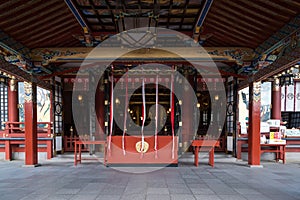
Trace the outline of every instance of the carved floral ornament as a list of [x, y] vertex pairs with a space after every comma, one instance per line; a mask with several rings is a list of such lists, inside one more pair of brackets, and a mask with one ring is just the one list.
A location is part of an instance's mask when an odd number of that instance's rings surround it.
[[33, 97], [32, 92], [32, 83], [26, 82], [24, 82], [24, 99], [25, 103], [29, 103], [32, 102], [32, 95]]
[[88, 54], [90, 50], [80, 48], [78, 49], [54, 49], [48, 48], [50, 49], [34, 49], [32, 52], [32, 56], [34, 60], [37, 60], [42, 62], [42, 65], [48, 65], [49, 63], [49, 61], [55, 61], [57, 58], [62, 57], [70, 57], [76, 55], [77, 55], [77, 57], [83, 58]]
[[[32, 50], [31, 57], [32, 55], [33, 60], [37, 61], [42, 62], [42, 65], [48, 65], [50, 61], [51, 62], [55, 62], [58, 59], [62, 58], [63, 59], [71, 58], [76, 59], [83, 59], [89, 54], [92, 49], [93, 48], [47, 48], [43, 49], [41, 47], [40, 49], [36, 49]], [[198, 50], [197, 55], [206, 55], [222, 57], [229, 59], [235, 60], [238, 64], [242, 65], [245, 59], [247, 60], [252, 59], [253, 55], [253, 50], [249, 48], [212, 48], [208, 47], [208, 48]]]
[[17, 86], [18, 88], [17, 82], [14, 76], [13, 75], [12, 79], [9, 80], [9, 83], [10, 91], [17, 91]]
[[254, 82], [253, 85], [253, 100], [256, 102], [260, 101], [261, 97], [261, 83], [260, 81], [258, 82]]
[[274, 78], [273, 87], [273, 91], [279, 91], [280, 89], [280, 82], [279, 78]]

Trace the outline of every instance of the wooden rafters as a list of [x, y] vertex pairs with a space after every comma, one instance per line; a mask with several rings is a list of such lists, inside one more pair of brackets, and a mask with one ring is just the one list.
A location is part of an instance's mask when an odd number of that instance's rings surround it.
[[115, 30], [113, 31], [118, 32], [119, 29], [117, 20], [116, 20], [112, 9], [113, 9], [109, 3], [108, 0], [105, 0], [106, 5], [106, 9], [108, 9], [110, 13], [111, 16], [110, 16], [112, 20], [112, 22], [113, 22], [115, 26]]
[[[29, 45], [33, 47], [36, 47], [46, 40], [48, 41], [54, 38], [53, 42], [54, 41], [60, 37], [67, 32], [73, 30], [73, 28], [77, 27], [77, 24], [71, 24], [67, 23], [70, 25], [66, 26], [63, 26], [57, 27], [52, 30], [56, 31], [51, 34], [49, 34], [51, 31], [43, 32], [42, 34], [44, 35], [38, 35], [41, 36], [37, 38], [33, 41], [28, 41]], [[53, 45], [48, 45], [51, 46]], [[46, 33], [48, 32], [48, 34]]]
[[4, 60], [0, 58], [0, 70], [7, 73], [12, 75], [16, 77], [17, 80], [25, 81], [29, 82], [33, 82], [37, 84], [39, 86], [48, 90], [51, 90], [52, 88], [50, 84], [42, 80], [40, 80], [36, 78], [28, 73], [18, 68], [17, 66], [10, 64]]
[[[167, 19], [167, 24], [166, 25], [168, 29], [170, 25], [170, 20], [171, 12], [173, 4], [173, 0], [170, 0], [168, 12], [167, 16], [168, 14]], [[182, 24], [183, 20], [180, 25], [181, 28]]]
[[267, 53], [271, 51], [272, 51], [272, 47], [279, 45], [279, 43], [284, 43], [285, 40], [289, 37], [297, 30], [299, 30], [300, 26], [300, 14], [297, 16], [288, 23], [274, 34], [266, 40], [260, 45], [255, 49], [255, 52], [259, 55], [263, 53]]
[[294, 65], [300, 61], [300, 46], [299, 46], [287, 53], [281, 57], [273, 63], [267, 67], [264, 68], [260, 70], [255, 74], [249, 77], [248, 78], [248, 79], [240, 83], [239, 84], [239, 89], [241, 89], [246, 87], [250, 84], [248, 83], [260, 81], [278, 74], [279, 73], [290, 68], [290, 67]]
[[5, 49], [11, 53], [11, 54], [20, 55], [24, 58], [29, 59], [30, 57], [30, 50], [19, 42], [15, 40], [9, 36], [0, 29], [0, 47], [4, 48]]
[[103, 28], [104, 28], [103, 23], [101, 17], [98, 12], [95, 8], [94, 2], [91, 0], [89, 0], [89, 2], [91, 6], [91, 7], [93, 10], [95, 14], [100, 26]]
[[183, 14], [182, 14], [180, 28], [182, 28], [182, 25], [184, 21], [184, 17], [186, 13], [187, 8], [189, 1], [190, 0], [186, 0], [184, 5]]
[[[274, 0], [272, 1], [259, 0], [255, 1], [234, 1], [220, 0], [215, 2], [214, 2], [207, 17], [204, 27], [205, 33], [213, 33], [220, 32], [220, 28], [223, 29], [225, 25], [227, 28], [225, 32], [222, 32], [222, 35], [227, 38], [231, 38], [234, 40], [230, 45], [245, 46], [252, 48], [256, 48], [257, 47], [290, 21], [294, 17], [300, 14], [300, 4], [293, 0], [289, 1]], [[216, 37], [212, 36], [205, 44], [207, 46], [211, 46], [212, 44], [222, 46], [223, 41]], [[209, 42], [209, 40], [213, 40], [216, 42]], [[220, 24], [224, 25], [222, 28]]]
[[[15, 14], [17, 14], [13, 17], [15, 18], [11, 18], [12, 13], [6, 13], [7, 15], [0, 18], [1, 19], [0, 24], [1, 28], [3, 26], [9, 26], [14, 24], [19, 21], [22, 21], [22, 19], [25, 19], [31, 16], [33, 16], [39, 14], [41, 9], [45, 9], [48, 7], [50, 7], [55, 6], [55, 2], [49, 1], [48, 1], [43, 4], [38, 5], [40, 6], [32, 7], [30, 10], [30, 12], [14, 13]], [[31, 7], [32, 6], [28, 5], [29, 6]], [[7, 20], [4, 20], [5, 19]]]
[[[58, 0], [54, 0], [45, 2], [41, 1], [29, 1], [25, 3], [18, 0], [16, 0], [16, 4], [13, 3], [9, 4], [0, 4], [1, 9], [5, 10], [1, 16], [0, 14], [0, 29], [1, 29], [8, 34], [13, 38], [29, 48], [34, 48], [41, 45], [50, 47], [62, 44], [58, 42], [60, 35], [56, 35], [58, 40], [49, 42], [48, 38], [43, 38], [43, 35], [54, 35], [56, 30], [58, 30], [54, 28], [64, 23], [64, 26], [77, 25], [68, 30], [68, 34], [64, 34], [64, 41], [70, 42], [71, 41], [79, 41], [72, 35], [79, 35], [82, 31], [76, 20], [68, 9], [64, 1]], [[80, 42], [74, 43], [76, 42], [72, 43], [76, 46], [81, 46]], [[39, 39], [39, 43], [34, 43], [37, 38]]]
[[14, 34], [22, 34], [25, 32], [26, 34], [28, 30], [35, 29], [38, 27], [40, 27], [44, 28], [42, 25], [50, 22], [53, 21], [58, 18], [62, 18], [63, 20], [63, 16], [66, 15], [66, 12], [58, 12], [56, 11], [62, 7], [60, 5], [56, 5], [52, 7], [51, 7], [43, 12], [42, 12], [37, 15], [37, 16], [41, 19], [37, 21], [33, 18], [31, 18], [29, 17], [22, 20], [23, 27], [20, 27], [18, 22], [6, 28], [6, 31], [9, 32], [14, 32]]

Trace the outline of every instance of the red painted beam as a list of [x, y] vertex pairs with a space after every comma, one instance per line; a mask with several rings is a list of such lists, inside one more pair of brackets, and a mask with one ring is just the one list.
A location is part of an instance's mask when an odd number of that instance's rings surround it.
[[13, 79], [9, 81], [8, 94], [8, 121], [13, 122], [18, 122], [19, 120], [18, 100], [18, 82], [15, 80]]
[[25, 120], [25, 165], [36, 165], [38, 164], [37, 133], [37, 115], [36, 94], [36, 85], [34, 84], [30, 85], [25, 82], [24, 81], [25, 94], [27, 97], [25, 100], [24, 106]]
[[251, 166], [255, 166], [260, 165], [260, 117], [261, 97], [261, 85], [260, 81], [255, 83], [251, 83], [249, 86], [249, 126], [248, 145], [249, 149], [248, 156], [248, 164]]
[[271, 106], [272, 104], [271, 111], [271, 119], [277, 119], [281, 120], [281, 87], [279, 86], [279, 82], [277, 85], [274, 80], [272, 83], [272, 97], [271, 102], [272, 100]]

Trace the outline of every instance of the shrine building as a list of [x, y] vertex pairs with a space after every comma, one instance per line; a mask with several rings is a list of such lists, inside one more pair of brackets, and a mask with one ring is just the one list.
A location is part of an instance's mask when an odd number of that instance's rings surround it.
[[179, 166], [181, 157], [187, 153], [194, 156], [190, 164], [198, 166], [201, 154], [209, 152], [208, 163], [213, 167], [219, 164], [214, 159], [215, 154], [222, 154], [245, 161], [247, 166], [255, 167], [262, 166], [262, 160], [277, 161], [278, 166], [289, 161], [287, 156], [300, 151], [300, 44], [300, 3], [295, 0], [254, 1], [198, 0], [115, 0], [77, 0], [27, 1], [3, 1], [0, 6], [0, 160], [22, 160], [25, 166], [33, 166], [62, 155], [74, 155], [74, 165], [87, 162], [82, 160], [86, 157], [102, 158], [99, 164], [107, 167], [124, 166]]

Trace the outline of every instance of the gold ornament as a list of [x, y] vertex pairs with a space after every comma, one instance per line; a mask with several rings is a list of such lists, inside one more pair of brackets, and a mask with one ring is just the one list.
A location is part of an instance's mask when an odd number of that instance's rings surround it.
[[147, 152], [149, 148], [149, 144], [145, 141], [144, 140], [144, 145], [142, 150], [142, 141], [140, 141], [136, 143], [135, 148], [136, 146], [136, 151], [140, 153], [142, 152], [145, 153]]

